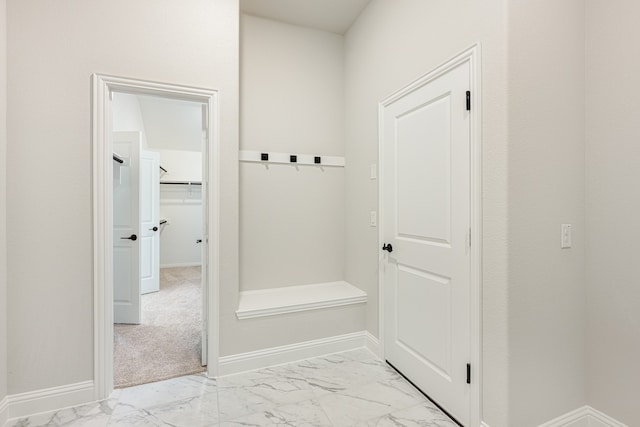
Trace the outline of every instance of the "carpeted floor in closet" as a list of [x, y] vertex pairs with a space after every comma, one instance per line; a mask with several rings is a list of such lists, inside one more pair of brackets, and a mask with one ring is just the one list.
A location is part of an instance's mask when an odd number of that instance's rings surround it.
[[202, 308], [201, 271], [200, 267], [161, 268], [160, 277], [160, 292], [142, 295], [142, 325], [114, 324], [114, 388], [122, 388], [205, 371], [205, 367], [201, 366], [201, 330]]

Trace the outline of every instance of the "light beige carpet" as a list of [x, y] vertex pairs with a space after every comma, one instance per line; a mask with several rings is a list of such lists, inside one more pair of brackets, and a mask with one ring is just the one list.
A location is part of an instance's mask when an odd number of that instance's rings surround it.
[[201, 364], [201, 311], [202, 297], [199, 267], [161, 268], [160, 281], [160, 292], [142, 295], [142, 325], [130, 325], [118, 324], [114, 325], [114, 387], [122, 388], [205, 371]]

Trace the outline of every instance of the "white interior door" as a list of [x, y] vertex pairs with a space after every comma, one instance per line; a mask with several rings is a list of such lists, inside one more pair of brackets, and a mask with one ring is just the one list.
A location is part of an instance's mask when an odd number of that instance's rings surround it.
[[159, 216], [159, 176], [160, 156], [158, 152], [143, 151], [140, 160], [140, 251], [141, 294], [159, 291], [159, 251], [160, 247]]
[[202, 142], [202, 184], [201, 188], [202, 218], [201, 225], [202, 229], [201, 256], [201, 275], [202, 297], [202, 321], [201, 344], [201, 360], [202, 366], [206, 366], [208, 358], [208, 315], [209, 307], [208, 303], [209, 299], [208, 272], [208, 248], [209, 244], [208, 227], [208, 179], [209, 175], [208, 154], [208, 110], [207, 105], [202, 105]]
[[392, 247], [382, 262], [384, 298], [384, 349], [386, 359], [463, 425], [468, 425], [470, 417], [470, 388], [467, 383], [467, 365], [470, 361], [470, 253], [469, 249], [470, 217], [470, 113], [467, 109], [467, 92], [470, 86], [470, 67], [465, 63], [411, 91], [384, 107], [381, 113], [383, 214], [383, 240]]
[[141, 322], [140, 290], [140, 246], [139, 238], [140, 234], [139, 207], [139, 176], [141, 144], [141, 132], [112, 132], [114, 152], [124, 159], [124, 164], [114, 163], [114, 168], [119, 168], [118, 173], [114, 173], [113, 194], [113, 225], [114, 313], [114, 323], [138, 324]]

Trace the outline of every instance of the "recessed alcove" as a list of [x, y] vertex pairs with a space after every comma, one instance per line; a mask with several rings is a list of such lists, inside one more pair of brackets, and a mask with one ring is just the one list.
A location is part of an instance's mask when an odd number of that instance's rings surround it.
[[247, 1], [242, 4], [240, 43], [240, 277], [237, 319], [244, 319], [365, 303], [366, 293], [345, 281], [345, 169], [349, 166], [345, 159], [344, 106], [344, 32], [348, 24], [342, 29], [316, 25], [300, 16], [283, 19], [263, 13], [258, 2]]

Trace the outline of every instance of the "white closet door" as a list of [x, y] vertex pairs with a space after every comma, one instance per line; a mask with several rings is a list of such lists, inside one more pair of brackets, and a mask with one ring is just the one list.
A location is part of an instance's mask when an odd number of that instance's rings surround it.
[[389, 252], [384, 263], [384, 349], [387, 360], [465, 426], [469, 423], [470, 388], [467, 383], [467, 366], [470, 356], [470, 316], [469, 312], [470, 280], [469, 236], [470, 224], [470, 114], [466, 107], [466, 92], [469, 88], [470, 66], [466, 63], [411, 91], [382, 110], [383, 166], [383, 221], [385, 246]]
[[139, 187], [141, 140], [141, 132], [113, 132], [113, 151], [125, 160], [123, 164], [114, 163], [114, 168], [119, 168], [119, 173], [114, 173], [113, 194], [113, 224], [114, 314], [114, 323], [140, 324], [141, 320], [140, 291], [140, 254]]
[[140, 239], [141, 260], [140, 264], [141, 276], [141, 294], [159, 291], [159, 255], [160, 243], [159, 220], [159, 175], [160, 155], [156, 152], [143, 151], [140, 160], [140, 220], [141, 224]]

